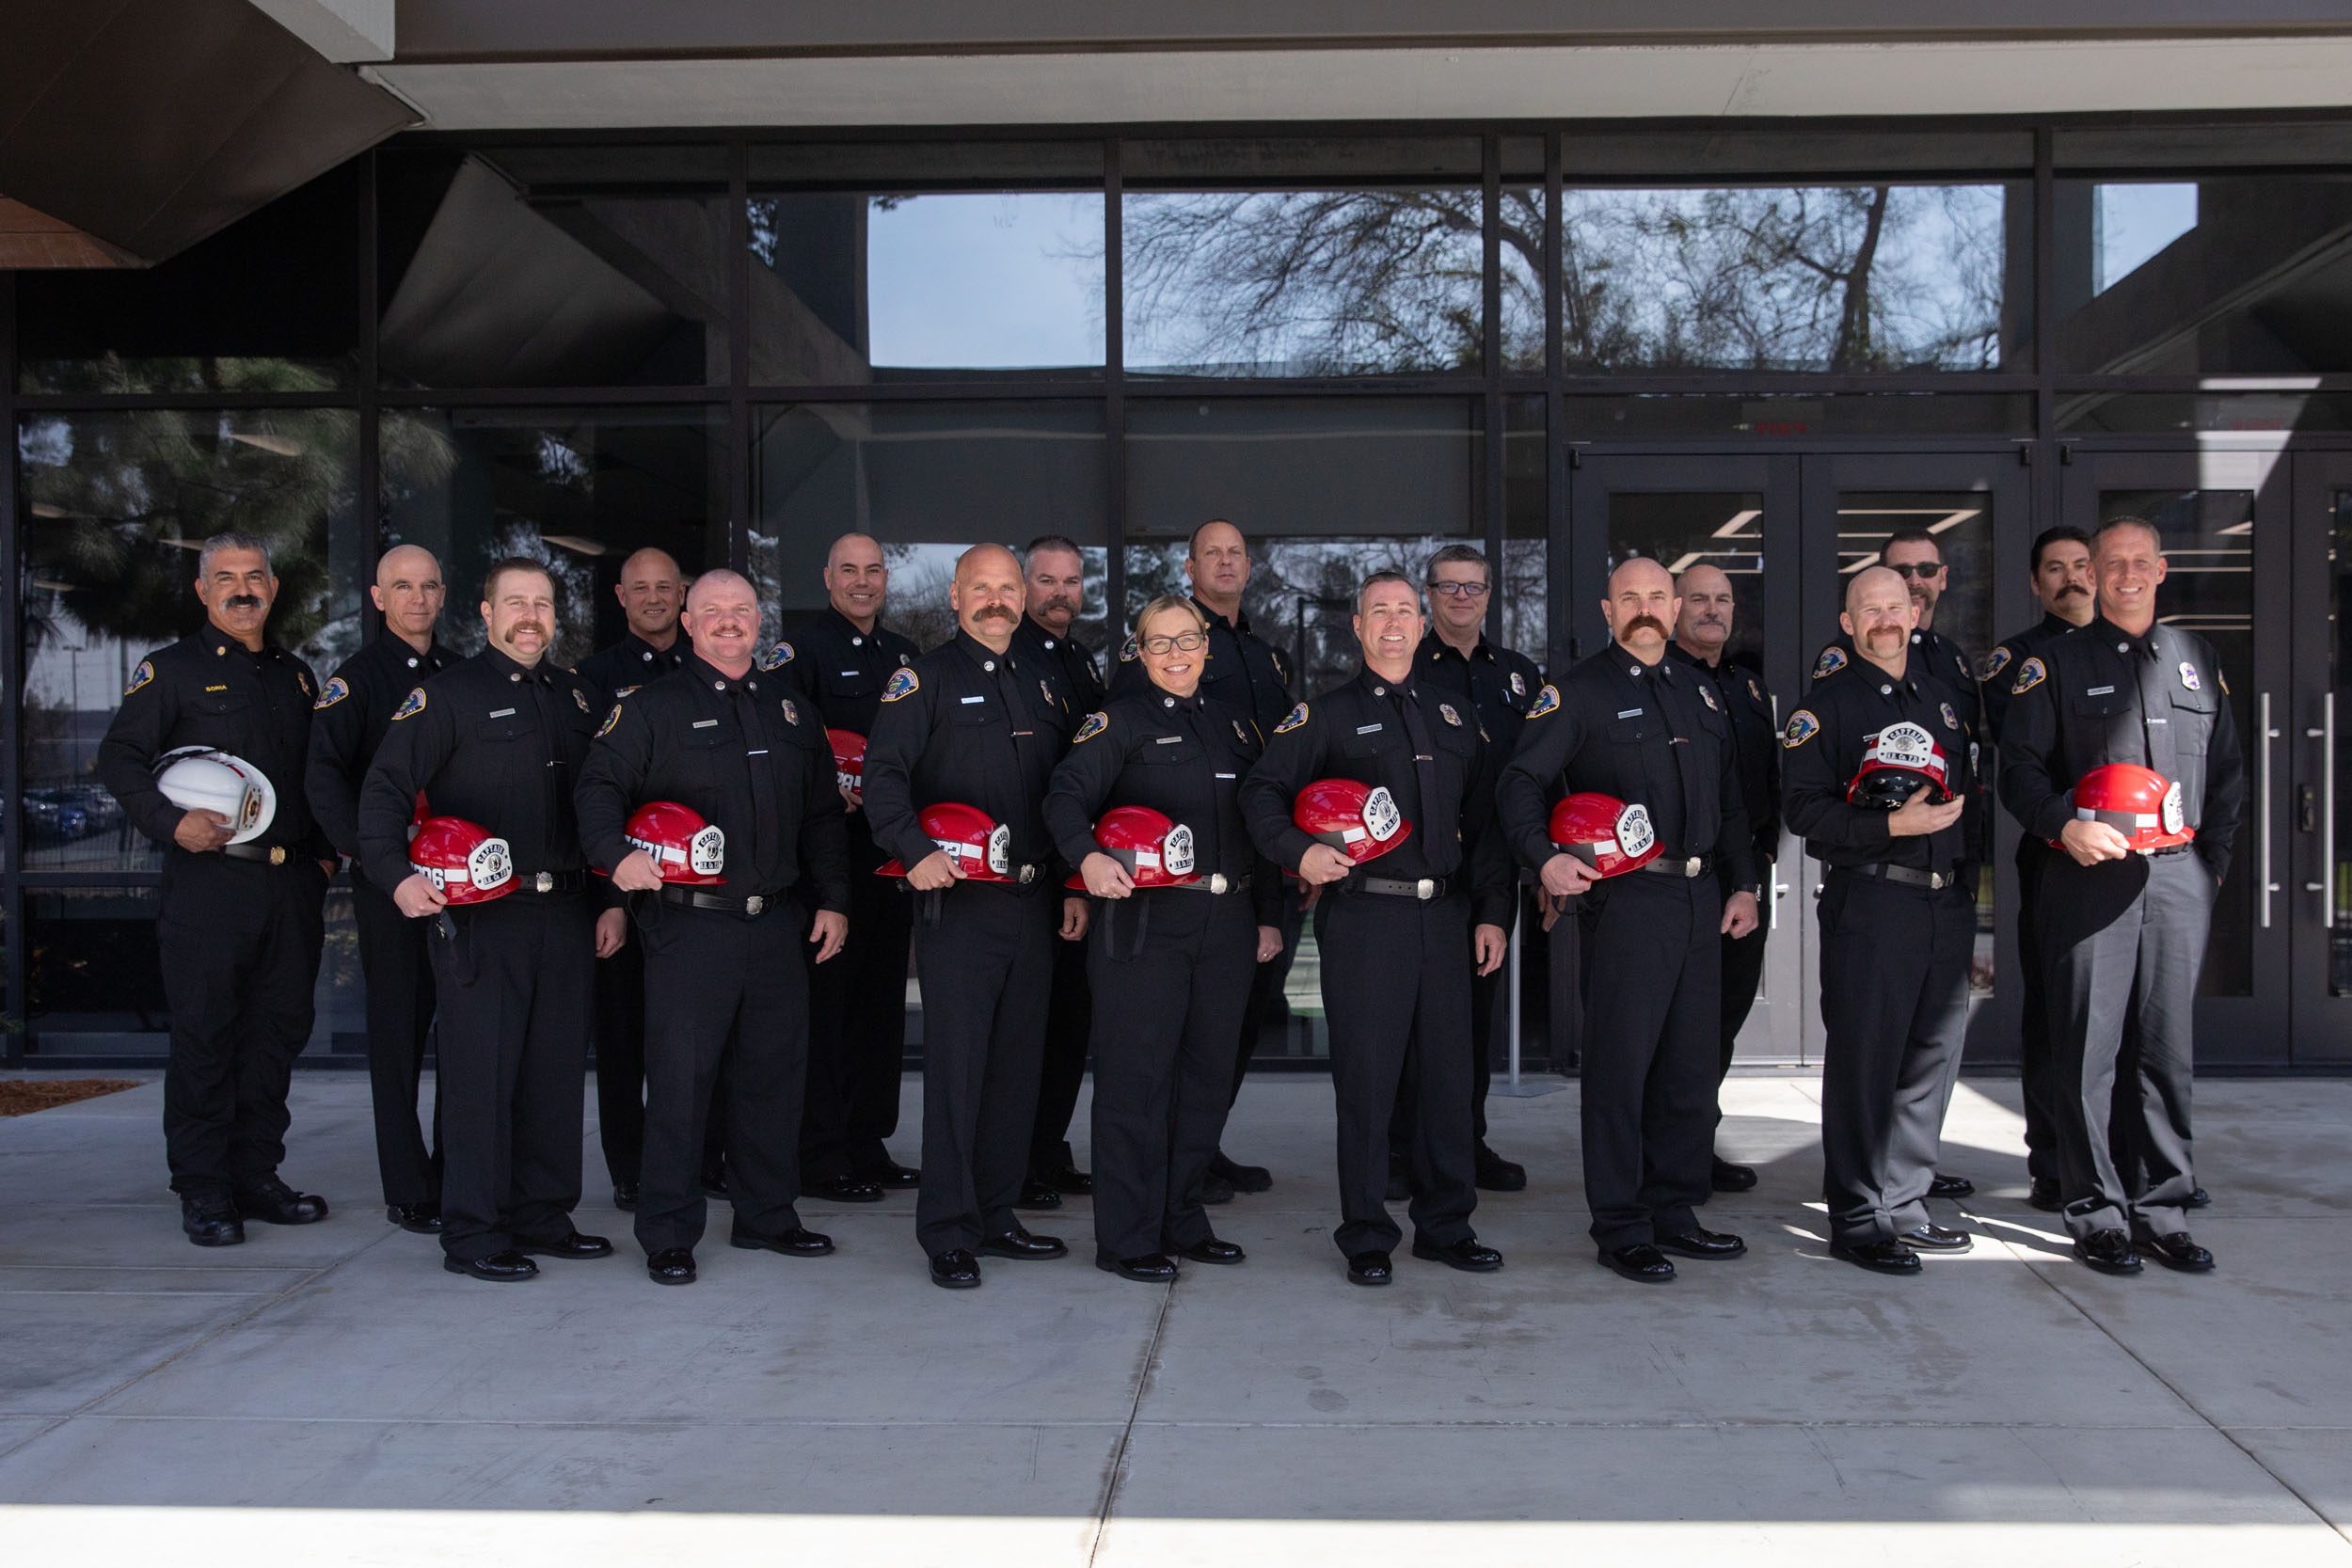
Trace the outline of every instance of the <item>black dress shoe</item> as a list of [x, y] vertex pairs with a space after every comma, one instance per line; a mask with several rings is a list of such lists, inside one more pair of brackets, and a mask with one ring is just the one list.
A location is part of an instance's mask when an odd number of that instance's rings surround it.
[[2031, 1208], [2041, 1212], [2054, 1213], [2061, 1212], [2064, 1206], [2059, 1183], [2056, 1179], [2040, 1178], [2030, 1180], [2026, 1200]]
[[538, 1266], [517, 1250], [504, 1249], [480, 1259], [468, 1260], [445, 1256], [442, 1264], [445, 1271], [487, 1282], [505, 1283], [531, 1279], [538, 1274]]
[[1523, 1165], [1501, 1157], [1482, 1141], [1475, 1149], [1474, 1184], [1480, 1190], [1498, 1192], [1517, 1192], [1524, 1190], [1527, 1184], [1527, 1172]]
[[1237, 1190], [1230, 1181], [1211, 1171], [1203, 1177], [1200, 1192], [1200, 1202], [1205, 1206], [1217, 1206], [1232, 1202]]
[[1142, 1283], [1168, 1284], [1178, 1278], [1178, 1268], [1174, 1261], [1163, 1254], [1152, 1253], [1133, 1258], [1117, 1259], [1097, 1256], [1096, 1266], [1105, 1272], [1111, 1272], [1125, 1279]]
[[982, 1255], [1020, 1260], [1040, 1260], [1057, 1259], [1067, 1256], [1068, 1246], [1057, 1238], [1034, 1235], [1019, 1226], [1011, 1229], [982, 1240], [977, 1249]]
[[646, 1266], [647, 1275], [655, 1283], [671, 1286], [691, 1285], [697, 1279], [697, 1268], [691, 1248], [673, 1247], [660, 1250], [648, 1256]]
[[1932, 1197], [1956, 1198], [1972, 1196], [1976, 1190], [1973, 1181], [1968, 1178], [1937, 1172], [1931, 1178], [1926, 1196]]
[[857, 1170], [852, 1173], [856, 1180], [876, 1185], [885, 1190], [907, 1190], [918, 1187], [920, 1183], [920, 1173], [918, 1169], [902, 1166], [885, 1159], [880, 1165]]
[[1070, 1196], [1087, 1196], [1092, 1193], [1092, 1181], [1089, 1174], [1077, 1169], [1070, 1163], [1064, 1162], [1055, 1168], [1037, 1174], [1033, 1180], [1052, 1188], [1059, 1194]]
[[730, 1231], [730, 1246], [749, 1250], [768, 1250], [790, 1257], [810, 1258], [829, 1255], [835, 1251], [835, 1244], [829, 1236], [802, 1227], [795, 1227], [771, 1236], [738, 1229]]
[[1255, 1194], [1269, 1191], [1274, 1181], [1270, 1170], [1263, 1166], [1239, 1164], [1227, 1157], [1220, 1148], [1213, 1157], [1208, 1170], [1227, 1183], [1238, 1194]]
[[1851, 1243], [1832, 1243], [1831, 1255], [1873, 1272], [1899, 1275], [1919, 1274], [1923, 1269], [1919, 1255], [1900, 1240], [1881, 1240]]
[[946, 1289], [970, 1289], [978, 1287], [983, 1282], [978, 1262], [973, 1252], [957, 1247], [932, 1256], [929, 1266], [930, 1277], [934, 1285]]
[[2133, 1275], [2141, 1273], [2141, 1261], [2127, 1233], [2121, 1229], [2111, 1228], [2097, 1231], [2074, 1243], [2073, 1251], [2078, 1259], [2098, 1272], [2119, 1275]]
[[854, 1177], [844, 1175], [817, 1180], [806, 1185], [803, 1193], [809, 1197], [842, 1203], [869, 1203], [882, 1201], [884, 1196], [882, 1189], [879, 1184]]
[[1390, 1160], [1385, 1196], [1388, 1202], [1406, 1202], [1412, 1197], [1412, 1189], [1409, 1171], [1405, 1162], [1392, 1156]]
[[2135, 1239], [2136, 1249], [2154, 1259], [2160, 1265], [2178, 1272], [2194, 1273], [2212, 1272], [2216, 1261], [2209, 1250], [2194, 1243], [2188, 1231], [2178, 1231], [2161, 1235], [2143, 1230]]
[[326, 1199], [322, 1196], [298, 1193], [274, 1175], [252, 1187], [237, 1192], [233, 1200], [239, 1216], [281, 1225], [313, 1224], [326, 1217], [329, 1209]]
[[1412, 1256], [1419, 1259], [1438, 1261], [1462, 1272], [1485, 1273], [1498, 1270], [1503, 1266], [1503, 1256], [1496, 1249], [1470, 1238], [1443, 1245], [1416, 1237], [1411, 1247]]
[[1757, 1184], [1757, 1173], [1753, 1167], [1728, 1162], [1718, 1156], [1711, 1161], [1710, 1184], [1712, 1191], [1719, 1193], [1734, 1193], [1749, 1191]]
[[1967, 1232], [1931, 1222], [1899, 1233], [1898, 1240], [1914, 1249], [1947, 1254], [1968, 1253], [1973, 1247], [1973, 1237]]
[[233, 1203], [228, 1196], [183, 1196], [182, 1200], [183, 1229], [193, 1244], [211, 1247], [239, 1244], [246, 1241], [244, 1227]]
[[1381, 1287], [1390, 1284], [1393, 1275], [1392, 1263], [1390, 1252], [1379, 1250], [1369, 1250], [1349, 1256], [1346, 1268], [1346, 1277], [1349, 1283], [1359, 1286]]
[[421, 1234], [437, 1234], [444, 1228], [443, 1217], [437, 1203], [389, 1205], [386, 1212], [388, 1221], [405, 1230]]
[[1062, 1207], [1062, 1195], [1051, 1184], [1033, 1179], [1025, 1179], [1020, 1193], [1013, 1205], [1016, 1209], [1028, 1212], [1041, 1212], [1057, 1210]]
[[1598, 1261], [1625, 1278], [1643, 1283], [1662, 1283], [1674, 1279], [1676, 1272], [1674, 1266], [1655, 1245], [1648, 1243], [1636, 1243], [1613, 1248], [1602, 1247], [1598, 1254]]
[[700, 1185], [705, 1196], [710, 1197], [726, 1197], [730, 1191], [725, 1167], [722, 1165], [704, 1169], [701, 1175]]
[[570, 1260], [584, 1260], [610, 1257], [613, 1251], [612, 1243], [607, 1238], [580, 1233], [575, 1230], [564, 1237], [551, 1242], [522, 1242], [515, 1249], [524, 1254]]
[[638, 1208], [641, 1192], [641, 1184], [634, 1182], [615, 1183], [612, 1193], [612, 1197], [615, 1208], [624, 1212], [634, 1212]]
[[2211, 1195], [2201, 1186], [2194, 1189], [2192, 1193], [2184, 1202], [2184, 1207], [2189, 1209], [2203, 1209], [2209, 1207], [2212, 1201]]
[[1659, 1250], [1695, 1259], [1717, 1260], [1739, 1257], [1746, 1252], [1744, 1241], [1740, 1236], [1694, 1227], [1690, 1231], [1675, 1235], [1658, 1235], [1653, 1243]]
[[1238, 1244], [1211, 1237], [1178, 1249], [1181, 1258], [1206, 1264], [1220, 1265], [1237, 1264], [1245, 1260], [1246, 1253]]

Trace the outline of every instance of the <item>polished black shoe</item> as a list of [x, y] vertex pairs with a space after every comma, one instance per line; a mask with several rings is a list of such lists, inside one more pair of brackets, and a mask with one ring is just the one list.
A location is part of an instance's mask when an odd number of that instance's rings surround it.
[[516, 1250], [528, 1255], [571, 1260], [587, 1260], [612, 1256], [613, 1245], [607, 1238], [580, 1233], [575, 1230], [564, 1237], [551, 1242], [525, 1242], [518, 1243]]
[[1937, 1172], [1932, 1177], [1926, 1196], [1940, 1198], [1957, 1198], [1972, 1196], [1976, 1190], [1973, 1181], [1968, 1178]]
[[885, 1159], [880, 1165], [852, 1172], [856, 1180], [871, 1183], [886, 1190], [909, 1190], [920, 1187], [920, 1170], [900, 1165]]
[[234, 1196], [235, 1210], [241, 1217], [280, 1225], [303, 1225], [322, 1221], [328, 1213], [328, 1204], [323, 1196], [298, 1193], [274, 1175], [254, 1186], [239, 1192]]
[[2054, 1213], [2061, 1212], [2064, 1206], [2059, 1184], [2056, 1179], [2040, 1178], [2030, 1180], [2026, 1200], [2031, 1208], [2041, 1212]]
[[1947, 1254], [1967, 1253], [1973, 1249], [1973, 1237], [1967, 1232], [1931, 1222], [1899, 1233], [1899, 1241], [1918, 1251]]
[[1203, 1177], [1200, 1192], [1200, 1201], [1205, 1206], [1217, 1206], [1232, 1202], [1237, 1190], [1230, 1181], [1212, 1171]]
[[1527, 1184], [1527, 1172], [1522, 1164], [1502, 1158], [1482, 1141], [1476, 1146], [1473, 1184], [1480, 1190], [1498, 1192], [1517, 1192], [1524, 1190]]
[[1034, 1235], [1022, 1227], [1014, 1228], [982, 1240], [977, 1251], [983, 1255], [1020, 1260], [1041, 1260], [1065, 1257], [1068, 1251], [1067, 1244], [1057, 1238]]
[[2211, 1195], [2201, 1186], [2193, 1190], [2192, 1194], [2184, 1201], [2184, 1208], [2195, 1210], [2208, 1208], [2212, 1201]]
[[934, 1285], [946, 1289], [970, 1289], [978, 1287], [983, 1282], [978, 1262], [973, 1252], [957, 1247], [932, 1256], [929, 1266], [930, 1277]]
[[2074, 1243], [2073, 1251], [2075, 1258], [2097, 1272], [2120, 1275], [2133, 1275], [2141, 1273], [2141, 1260], [2127, 1233], [2121, 1229], [2111, 1228], [2097, 1231]]
[[1031, 1179], [1065, 1196], [1089, 1196], [1092, 1191], [1092, 1180], [1089, 1173], [1076, 1169], [1073, 1164], [1065, 1162], [1056, 1168], [1037, 1174]]
[[1833, 1243], [1830, 1250], [1833, 1256], [1872, 1272], [1899, 1275], [1920, 1274], [1923, 1266], [1918, 1254], [1900, 1240], [1881, 1240], [1851, 1243]]
[[812, 1198], [843, 1203], [869, 1203], [882, 1201], [884, 1196], [882, 1188], [877, 1183], [850, 1176], [836, 1176], [809, 1183], [804, 1187], [803, 1196]]
[[1175, 1262], [1163, 1254], [1153, 1253], [1127, 1259], [1113, 1259], [1098, 1256], [1095, 1263], [1099, 1269], [1116, 1274], [1122, 1278], [1141, 1283], [1163, 1284], [1173, 1282], [1178, 1276], [1178, 1268]]
[[616, 1183], [612, 1191], [612, 1197], [615, 1208], [624, 1212], [634, 1212], [638, 1208], [641, 1192], [640, 1184], [633, 1182]]
[[1246, 1252], [1238, 1244], [1211, 1237], [1178, 1249], [1179, 1256], [1186, 1259], [1205, 1264], [1219, 1265], [1238, 1264], [1246, 1259]]
[[1389, 1167], [1385, 1196], [1388, 1202], [1406, 1202], [1412, 1197], [1412, 1189], [1409, 1172], [1405, 1161], [1391, 1157]]
[[519, 1251], [505, 1249], [476, 1259], [466, 1260], [445, 1256], [441, 1263], [445, 1271], [486, 1282], [502, 1283], [516, 1282], [535, 1277], [539, 1272], [536, 1264]]
[[1443, 1245], [1416, 1237], [1411, 1247], [1411, 1255], [1419, 1259], [1438, 1261], [1462, 1272], [1485, 1273], [1498, 1270], [1503, 1266], [1503, 1256], [1496, 1249], [1470, 1238]]
[[1209, 1167], [1210, 1173], [1223, 1180], [1234, 1192], [1242, 1194], [1256, 1194], [1269, 1191], [1274, 1181], [1270, 1170], [1263, 1166], [1239, 1164], [1230, 1159], [1220, 1149], [1213, 1158]]
[[2205, 1273], [2214, 1270], [2215, 1260], [2209, 1250], [2194, 1243], [2188, 1231], [2178, 1231], [2161, 1235], [2143, 1230], [2135, 1237], [2135, 1248], [2168, 1269], [2187, 1273]]
[[1676, 1274], [1675, 1267], [1654, 1244], [1635, 1243], [1613, 1248], [1602, 1247], [1598, 1254], [1598, 1261], [1625, 1278], [1643, 1283], [1662, 1283], [1672, 1280]]
[[660, 1250], [648, 1256], [646, 1263], [647, 1275], [655, 1283], [671, 1286], [691, 1285], [697, 1278], [697, 1268], [691, 1248], [674, 1247]]
[[835, 1251], [835, 1244], [829, 1236], [802, 1227], [795, 1227], [771, 1236], [739, 1229], [730, 1231], [729, 1243], [732, 1247], [748, 1250], [767, 1250], [789, 1257], [812, 1258], [829, 1255]]
[[1734, 1234], [1714, 1232], [1695, 1227], [1690, 1231], [1675, 1235], [1657, 1235], [1653, 1243], [1659, 1250], [1695, 1259], [1717, 1260], [1740, 1257], [1747, 1251], [1743, 1239]]
[[1753, 1167], [1728, 1162], [1719, 1156], [1711, 1158], [1710, 1189], [1717, 1193], [1736, 1193], [1749, 1191], [1757, 1184], [1757, 1173]]
[[727, 1175], [724, 1165], [705, 1168], [701, 1175], [700, 1183], [702, 1191], [706, 1196], [723, 1198], [728, 1196], [730, 1191]]
[[1051, 1185], [1034, 1179], [1025, 1179], [1020, 1193], [1013, 1205], [1016, 1209], [1028, 1212], [1041, 1212], [1057, 1210], [1062, 1207], [1062, 1195]]
[[386, 1212], [388, 1221], [405, 1230], [421, 1234], [437, 1234], [445, 1227], [443, 1218], [437, 1203], [389, 1205]]
[[246, 1241], [244, 1227], [234, 1203], [226, 1196], [183, 1196], [182, 1216], [183, 1232], [194, 1244], [210, 1247], [240, 1244]]
[[1393, 1276], [1391, 1257], [1388, 1251], [1370, 1250], [1348, 1256], [1345, 1276], [1349, 1283], [1359, 1286], [1381, 1287], [1390, 1284]]

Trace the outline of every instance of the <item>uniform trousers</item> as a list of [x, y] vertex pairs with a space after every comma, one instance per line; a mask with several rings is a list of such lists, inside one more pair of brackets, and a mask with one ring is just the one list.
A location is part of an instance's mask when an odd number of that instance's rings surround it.
[[376, 1152], [384, 1202], [397, 1206], [438, 1203], [442, 1168], [437, 1104], [429, 1146], [417, 1114], [423, 1061], [437, 1005], [430, 957], [431, 923], [403, 916], [389, 893], [379, 889], [355, 865], [350, 878], [365, 992], [369, 1067]]
[[174, 850], [167, 858], [155, 932], [170, 1023], [163, 1118], [171, 1189], [183, 1196], [219, 1196], [252, 1188], [275, 1174], [283, 1159], [292, 1063], [308, 1043], [314, 1018], [313, 992], [322, 952], [324, 873], [307, 857], [282, 865]]
[[2021, 838], [2015, 854], [2019, 894], [2016, 936], [2021, 969], [2020, 1073], [2028, 1177], [2035, 1180], [2058, 1179], [2059, 1162], [2056, 1113], [2051, 1103], [2048, 1071], [2051, 1040], [2039, 901], [2042, 874], [2052, 857], [2062, 853], [2033, 838]]
[[1256, 927], [1248, 896], [1169, 889], [1142, 891], [1122, 901], [1094, 900], [1086, 952], [1094, 995], [1103, 999], [1093, 1017], [1094, 1092], [1091, 1119], [1094, 1226], [1098, 1257], [1112, 1261], [1190, 1246], [1214, 1235], [1200, 1193], [1229, 1112], [1231, 1043], [1244, 1009], [1255, 963]]
[[1584, 895], [1579, 919], [1585, 1015], [1581, 1055], [1582, 1158], [1592, 1235], [1604, 1249], [1650, 1243], [1659, 1235], [1685, 1234], [1696, 1227], [1695, 1210], [1710, 1194], [1720, 1047], [1722, 891], [1714, 877], [1680, 878], [1638, 871], [1597, 884]]
[[[646, 1131], [646, 994], [644, 944], [633, 924], [627, 941], [611, 957], [595, 960], [595, 1036], [599, 1140], [611, 1180], [617, 1185], [640, 1184]], [[726, 1076], [723, 1065], [713, 1092], [702, 1147], [702, 1170], [718, 1174], [727, 1163], [725, 1133]]]
[[642, 1186], [633, 1231], [646, 1254], [696, 1245], [704, 1234], [708, 1206], [699, 1180], [722, 1060], [729, 1067], [723, 1108], [733, 1225], [740, 1232], [771, 1237], [799, 1227], [799, 1138], [808, 1032], [808, 960], [802, 952], [805, 914], [800, 900], [778, 896], [755, 918], [649, 900], [635, 911], [645, 954], [647, 1094]]
[[439, 1011], [438, 1091], [444, 1156], [442, 1247], [450, 1259], [470, 1262], [519, 1244], [556, 1243], [570, 1234], [580, 1190], [588, 998], [592, 984], [594, 911], [583, 894], [520, 894], [447, 911], [453, 937], [435, 928], [431, 948]]
[[2217, 886], [2199, 857], [2184, 851], [2080, 866], [2066, 855], [2050, 856], [2042, 882], [2038, 911], [2051, 1041], [2045, 1081], [2054, 1116], [2065, 1222], [2077, 1240], [2103, 1229], [2130, 1228], [2160, 1235], [2185, 1230], [2186, 1201], [2194, 1191], [2190, 1122], [2195, 998]]
[[1727, 1077], [1734, 1061], [1738, 1037], [1749, 1017], [1757, 995], [1764, 967], [1768, 925], [1761, 917], [1756, 928], [1743, 937], [1720, 936], [1721, 962], [1718, 1085]]
[[1257, 966], [1249, 982], [1247, 1003], [1235, 1044], [1229, 1101], [1236, 1101], [1249, 1066], [1259, 1047], [1264, 1025], [1283, 1009], [1285, 988], [1304, 926], [1303, 894], [1286, 881], [1282, 887], [1277, 924], [1282, 938], [1282, 947], [1274, 959]]
[[1391, 1130], [1400, 1088], [1409, 1079], [1416, 1098], [1410, 1127], [1411, 1216], [1418, 1238], [1443, 1247], [1473, 1236], [1469, 1219], [1476, 1205], [1471, 1101], [1470, 902], [1459, 889], [1429, 900], [1345, 891], [1344, 883], [1327, 887], [1314, 911], [1338, 1125], [1338, 1171], [1343, 1221], [1332, 1236], [1343, 1255], [1395, 1248], [1403, 1234], [1386, 1207]]
[[1074, 1155], [1067, 1140], [1086, 1072], [1092, 1015], [1088, 944], [1057, 940], [1052, 961], [1051, 992], [1043, 1038], [1039, 1101], [1032, 1130], [1028, 1165], [1029, 1174], [1041, 1179], [1061, 1168], [1074, 1165]]
[[[879, 1173], [890, 1159], [883, 1141], [897, 1131], [905, 1055], [907, 964], [914, 903], [902, 884], [855, 869], [850, 879], [850, 934], [841, 953], [812, 971], [807, 1085], [800, 1147], [804, 1184]], [[866, 865], [857, 847], [859, 830], [852, 829], [852, 867]]]
[[924, 1016], [924, 1129], [916, 1236], [926, 1255], [977, 1247], [982, 1238], [1013, 1230], [1020, 1222], [1014, 1207], [1024, 1180], [1037, 1100], [1043, 1033], [1060, 908], [1059, 892], [1041, 881], [1025, 885], [960, 881], [936, 893], [917, 895], [914, 942]]
[[1828, 872], [1817, 912], [1821, 932], [1820, 993], [1825, 1037], [1822, 1083], [1824, 1190], [1833, 1242], [1849, 1246], [1887, 1241], [1931, 1221], [1925, 1203], [1965, 1040], [1976, 911], [1971, 887], [1918, 888], [1838, 869]]

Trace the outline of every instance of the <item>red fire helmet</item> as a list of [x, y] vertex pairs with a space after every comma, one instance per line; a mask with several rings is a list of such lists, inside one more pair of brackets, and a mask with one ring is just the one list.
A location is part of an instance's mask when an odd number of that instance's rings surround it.
[[[1011, 883], [1009, 852], [1010, 832], [974, 806], [958, 802], [942, 802], [921, 809], [917, 817], [925, 833], [960, 864], [967, 880]], [[902, 879], [907, 871], [895, 857], [876, 869], [879, 876]]]
[[1557, 847], [1591, 866], [1597, 876], [1605, 879], [1635, 871], [1656, 859], [1662, 849], [1645, 806], [1597, 792], [1579, 792], [1568, 795], [1554, 807], [1549, 821], [1549, 836]]
[[826, 733], [836, 767], [836, 777], [840, 788], [853, 793], [862, 792], [862, 778], [866, 747], [866, 737], [851, 731], [828, 727]]
[[1867, 738], [1863, 760], [1846, 793], [1849, 804], [1892, 811], [1900, 807], [1922, 787], [1930, 788], [1933, 803], [1944, 804], [1951, 800], [1948, 760], [1927, 728], [1908, 721], [1888, 725]]
[[2186, 824], [2181, 787], [2152, 768], [2133, 764], [2110, 764], [2092, 768], [2077, 782], [2072, 796], [2075, 819], [2102, 821], [2124, 835], [2133, 850], [2141, 852], [2190, 843], [2195, 837], [2195, 829]]
[[691, 885], [723, 885], [724, 832], [690, 808], [674, 801], [653, 801], [640, 807], [628, 819], [623, 835], [631, 847], [644, 852], [653, 860], [665, 883]]
[[1413, 831], [1388, 790], [1343, 777], [1312, 781], [1299, 791], [1294, 802], [1293, 823], [1323, 843], [1340, 849], [1357, 863], [1367, 862], [1387, 853], [1403, 844]]
[[475, 823], [450, 816], [427, 817], [417, 829], [408, 847], [411, 869], [427, 878], [450, 905], [477, 904], [498, 899], [513, 890], [515, 871], [510, 845]]
[[[1201, 880], [1195, 873], [1195, 843], [1192, 830], [1146, 806], [1112, 807], [1097, 823], [1093, 833], [1098, 846], [1125, 868], [1137, 888], [1193, 886]], [[1085, 891], [1084, 877], [1073, 873], [1065, 883], [1069, 889]]]

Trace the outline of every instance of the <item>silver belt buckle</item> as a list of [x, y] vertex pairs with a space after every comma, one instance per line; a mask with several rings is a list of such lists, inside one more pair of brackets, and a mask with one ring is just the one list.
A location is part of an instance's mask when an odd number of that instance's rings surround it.
[[1694, 879], [1700, 875], [1703, 869], [1703, 857], [1693, 856], [1687, 858], [1683, 873], [1686, 879]]
[[1022, 865], [1017, 880], [1020, 884], [1025, 885], [1030, 884], [1036, 879], [1038, 869], [1034, 863]]
[[1932, 890], [1941, 890], [1947, 885], [1947, 879], [1942, 873], [1931, 872], [1929, 884]]
[[556, 883], [554, 874], [544, 871], [534, 874], [533, 882], [534, 892], [543, 895], [549, 894], [554, 891]]
[[1214, 895], [1223, 895], [1231, 891], [1231, 884], [1226, 877], [1220, 873], [1215, 873], [1208, 879], [1208, 890]]
[[1424, 878], [1417, 880], [1415, 887], [1416, 897], [1423, 902], [1433, 899], [1437, 893], [1437, 884], [1433, 879]]
[[752, 917], [759, 916], [766, 909], [766, 898], [762, 895], [749, 895], [744, 901], [743, 907], [745, 914]]

